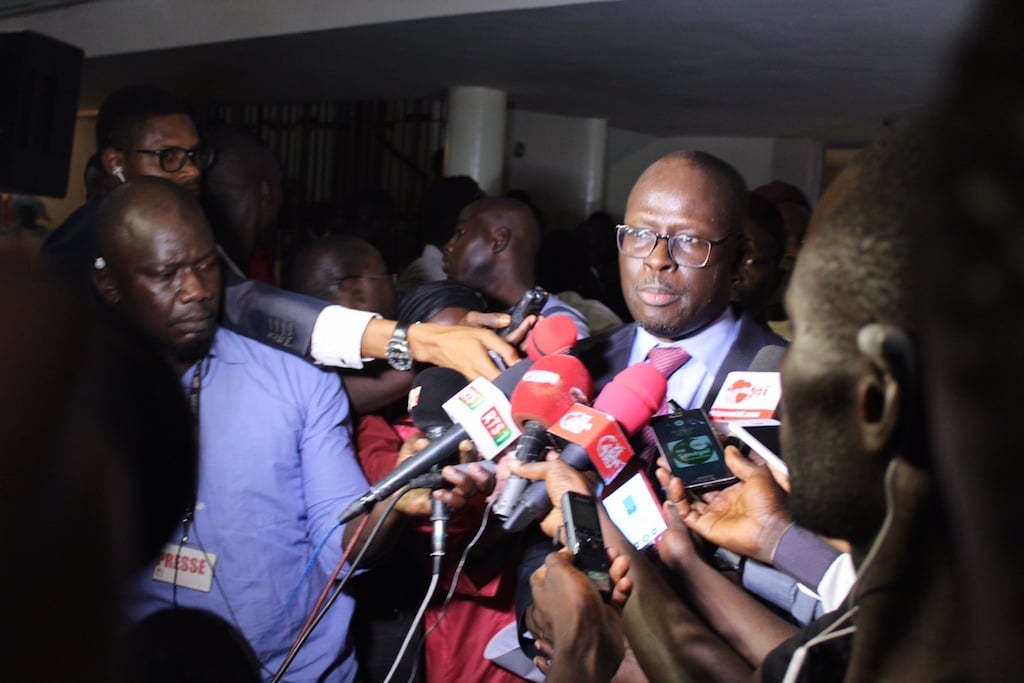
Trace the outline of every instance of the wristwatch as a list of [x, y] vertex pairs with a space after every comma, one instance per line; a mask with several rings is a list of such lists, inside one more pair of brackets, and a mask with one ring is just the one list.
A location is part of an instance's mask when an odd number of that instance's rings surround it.
[[386, 348], [385, 358], [390, 366], [395, 369], [401, 371], [407, 371], [411, 369], [413, 365], [413, 359], [409, 349], [407, 333], [410, 324], [404, 323], [399, 323], [396, 326]]

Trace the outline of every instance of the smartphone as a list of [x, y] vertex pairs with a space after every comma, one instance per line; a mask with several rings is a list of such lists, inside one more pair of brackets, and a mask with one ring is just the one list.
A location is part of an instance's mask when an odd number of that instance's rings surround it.
[[574, 565], [587, 576], [605, 597], [610, 596], [611, 584], [609, 573], [610, 563], [600, 530], [600, 521], [595, 498], [569, 491], [562, 495], [561, 509], [565, 523], [566, 537], [566, 545], [575, 555]]
[[535, 286], [525, 292], [523, 296], [510, 313], [512, 320], [509, 326], [500, 331], [500, 336], [504, 337], [516, 330], [527, 316], [540, 314], [549, 297], [549, 293], [540, 286]]
[[774, 469], [788, 476], [788, 468], [781, 454], [781, 446], [779, 433], [780, 425], [776, 424], [743, 424], [734, 422], [729, 425], [729, 433], [741, 441], [746, 447], [759, 455]]
[[691, 409], [679, 413], [653, 417], [650, 423], [661, 455], [666, 459], [673, 474], [681, 479], [689, 491], [694, 492], [714, 488], [722, 488], [735, 482], [736, 478], [725, 464], [723, 446], [704, 409]]
[[631, 543], [639, 550], [644, 550], [657, 543], [662, 534], [667, 530], [667, 524], [661, 504], [643, 471], [638, 471], [612, 490], [606, 488], [602, 495], [602, 502], [611, 520]]

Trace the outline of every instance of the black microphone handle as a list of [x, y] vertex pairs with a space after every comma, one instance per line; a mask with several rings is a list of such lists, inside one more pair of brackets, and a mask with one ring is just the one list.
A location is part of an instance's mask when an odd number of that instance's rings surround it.
[[[533, 481], [526, 489], [520, 497], [517, 505], [504, 520], [502, 526], [506, 532], [515, 533], [523, 530], [535, 521], [540, 520], [549, 513], [553, 506], [544, 481]], [[570, 441], [561, 452], [559, 459], [579, 471], [587, 471], [594, 468], [592, 460], [586, 448]]]
[[[408, 482], [410, 489], [424, 488], [433, 489], [447, 488], [449, 489], [455, 486], [443, 478], [441, 471], [432, 471], [413, 478]], [[469, 465], [476, 464], [493, 475], [496, 471], [496, 466], [493, 460], [482, 459], [477, 461], [455, 465], [455, 469], [463, 471], [468, 471]]]
[[[535, 420], [526, 420], [523, 426], [523, 432], [518, 441], [515, 457], [521, 462], [534, 462], [538, 460], [543, 452], [550, 444], [545, 424]], [[493, 513], [503, 518], [511, 514], [518, 500], [525, 490], [530, 482], [515, 474], [511, 474], [506, 482], [501, 494], [493, 507]]]
[[408, 483], [412, 478], [427, 472], [436, 465], [442, 463], [458, 451], [459, 444], [469, 437], [465, 429], [460, 424], [455, 424], [413, 457], [407, 459], [377, 483], [371, 486], [368, 492], [352, 503], [347, 510], [339, 516], [339, 522], [344, 523], [371, 509], [378, 502], [385, 499]]
[[[339, 517], [339, 522], [344, 524], [359, 515], [370, 510], [376, 502], [383, 500], [402, 487], [415, 476], [425, 473], [457, 452], [459, 443], [468, 437], [465, 428], [456, 423], [440, 437], [414, 456], [405, 461], [375, 485], [371, 486], [368, 492], [353, 502]], [[492, 384], [507, 397], [533, 364], [533, 359], [522, 359], [498, 376]]]

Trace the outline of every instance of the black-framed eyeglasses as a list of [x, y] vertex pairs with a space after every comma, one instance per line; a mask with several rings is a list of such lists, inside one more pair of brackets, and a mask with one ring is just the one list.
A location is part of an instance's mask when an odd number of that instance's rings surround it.
[[693, 268], [704, 268], [709, 261], [712, 249], [735, 238], [737, 234], [732, 234], [720, 240], [714, 241], [686, 234], [664, 235], [645, 228], [637, 228], [627, 225], [621, 224], [616, 226], [618, 250], [624, 255], [635, 258], [646, 258], [652, 254], [659, 240], [666, 240], [670, 256], [677, 265]]
[[135, 149], [135, 153], [149, 154], [157, 157], [162, 170], [169, 173], [179, 172], [184, 166], [187, 160], [191, 160], [196, 167], [202, 171], [207, 169], [213, 164], [215, 157], [215, 150], [210, 147], [200, 146], [190, 149], [175, 146], [157, 150]]

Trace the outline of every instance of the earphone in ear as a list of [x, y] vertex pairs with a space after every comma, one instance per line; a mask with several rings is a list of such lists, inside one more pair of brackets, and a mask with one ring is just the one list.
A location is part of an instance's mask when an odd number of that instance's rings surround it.
[[123, 172], [123, 168], [121, 166], [113, 167], [112, 174], [119, 179], [122, 183], [126, 182], [126, 178]]

